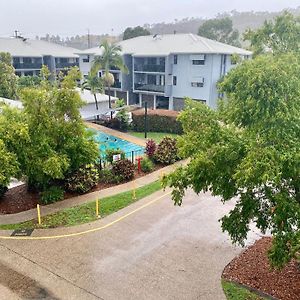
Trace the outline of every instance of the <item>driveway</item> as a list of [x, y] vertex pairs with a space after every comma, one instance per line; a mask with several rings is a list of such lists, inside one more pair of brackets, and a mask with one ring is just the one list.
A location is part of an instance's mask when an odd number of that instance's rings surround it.
[[[195, 195], [191, 190], [185, 196], [183, 207], [174, 207], [169, 194], [162, 198], [163, 191], [160, 191], [102, 220], [74, 228], [67, 229], [35, 230], [32, 236], [57, 235], [78, 232], [100, 227], [114, 221], [119, 220], [103, 229], [90, 232], [76, 236], [43, 240], [0, 240], [0, 291], [1, 299], [165, 299], [225, 299], [221, 286], [220, 277], [223, 269], [230, 260], [241, 251], [241, 248], [232, 246], [226, 234], [222, 234], [218, 219], [233, 207], [233, 203], [222, 204], [219, 199], [208, 194]], [[249, 239], [249, 244], [258, 237], [253, 232]], [[138, 210], [134, 213], [126, 215], [134, 210]], [[152, 201], [160, 196], [156, 202]]]

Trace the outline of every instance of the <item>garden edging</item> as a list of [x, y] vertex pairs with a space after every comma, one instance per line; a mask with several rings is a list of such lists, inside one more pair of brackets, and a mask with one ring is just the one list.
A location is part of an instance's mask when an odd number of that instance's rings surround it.
[[[45, 216], [62, 210], [68, 208], [76, 206], [99, 199], [106, 197], [115, 195], [120, 193], [129, 191], [135, 188], [142, 187], [155, 181], [160, 179], [161, 175], [170, 173], [178, 166], [186, 163], [186, 161], [179, 161], [172, 165], [170, 165], [144, 176], [129, 182], [98, 191], [93, 192], [71, 198], [45, 206], [41, 206], [41, 216]], [[14, 224], [23, 222], [31, 220], [36, 218], [37, 214], [36, 209], [31, 209], [29, 210], [14, 214], [6, 214], [0, 215], [0, 224]]]

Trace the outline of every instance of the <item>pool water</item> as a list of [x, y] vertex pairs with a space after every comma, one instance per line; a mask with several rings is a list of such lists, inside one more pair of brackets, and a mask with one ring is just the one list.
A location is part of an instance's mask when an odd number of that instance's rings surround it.
[[132, 156], [132, 152], [134, 152], [134, 156], [138, 156], [143, 155], [145, 149], [141, 146], [122, 139], [116, 137], [102, 132], [101, 131], [93, 130], [95, 134], [94, 138], [99, 144], [99, 149], [101, 153], [101, 156], [104, 156], [106, 150], [109, 149], [119, 149], [125, 152], [127, 158], [133, 157]]

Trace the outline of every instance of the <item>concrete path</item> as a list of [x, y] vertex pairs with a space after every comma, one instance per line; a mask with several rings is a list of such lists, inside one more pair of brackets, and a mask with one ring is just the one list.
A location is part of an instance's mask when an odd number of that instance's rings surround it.
[[[219, 199], [208, 194], [195, 195], [190, 190], [185, 197], [183, 207], [175, 207], [167, 193], [162, 199], [163, 192], [161, 191], [149, 197], [137, 202], [114, 214], [93, 223], [71, 228], [48, 230], [34, 230], [33, 236], [38, 237], [79, 232], [94, 228], [96, 231], [75, 236], [45, 240], [5, 240], [0, 238], [0, 294], [3, 299], [17, 299], [21, 298], [38, 299], [168, 299], [196, 299], [211, 300], [225, 299], [221, 286], [220, 277], [224, 266], [242, 250], [232, 246], [226, 234], [222, 234], [218, 219], [233, 207], [233, 202], [222, 204]], [[251, 244], [258, 236], [253, 233], [248, 240]], [[104, 225], [108, 226], [101, 230], [96, 230]], [[0, 235], [8, 235], [3, 230]]]
[[[106, 197], [115, 195], [120, 193], [129, 191], [134, 188], [138, 188], [149, 184], [157, 180], [159, 180], [162, 174], [167, 174], [175, 170], [176, 167], [185, 163], [184, 161], [181, 161], [174, 164], [175, 165], [168, 166], [132, 181], [116, 186], [98, 191], [93, 192], [83, 195], [78, 196], [61, 201], [45, 206], [41, 206], [41, 215], [44, 216], [60, 211], [60, 210], [72, 207]], [[38, 218], [37, 217], [37, 212], [35, 208], [30, 210], [14, 214], [0, 215], [0, 224], [14, 224]]]

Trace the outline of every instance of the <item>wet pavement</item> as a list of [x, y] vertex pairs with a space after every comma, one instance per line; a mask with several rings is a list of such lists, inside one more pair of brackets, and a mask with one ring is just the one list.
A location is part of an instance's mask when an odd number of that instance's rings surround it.
[[[185, 197], [183, 207], [174, 207], [169, 195], [147, 206], [144, 205], [163, 194], [160, 191], [102, 220], [77, 227], [76, 231], [91, 229], [113, 221], [137, 209], [139, 210], [104, 229], [73, 237], [57, 238], [49, 240], [0, 240], [0, 299], [215, 299], [225, 299], [221, 286], [220, 277], [223, 269], [229, 261], [243, 249], [232, 246], [226, 234], [222, 233], [218, 219], [233, 207], [233, 202], [223, 205], [219, 199], [208, 194], [202, 194], [198, 196], [191, 192]], [[75, 230], [75, 228], [35, 231], [34, 236], [57, 234], [67, 234]], [[249, 238], [249, 244], [260, 236], [252, 233]]]

